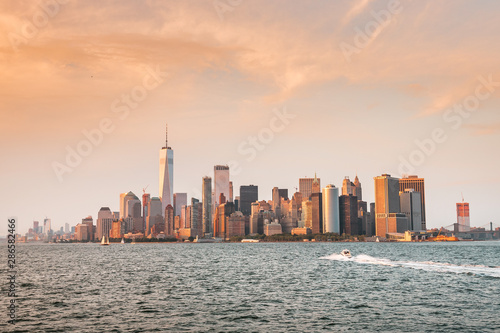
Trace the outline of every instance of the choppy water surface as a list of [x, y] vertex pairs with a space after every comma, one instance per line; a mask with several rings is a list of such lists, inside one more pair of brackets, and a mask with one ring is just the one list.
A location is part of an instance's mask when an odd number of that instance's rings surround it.
[[[231, 331], [355, 331], [442, 332], [455, 331], [500, 331], [500, 242], [465, 242], [461, 243], [291, 243], [227, 244], [114, 244], [106, 248], [95, 244], [19, 244], [17, 255], [19, 263], [18, 289], [19, 319], [15, 329], [20, 332], [72, 332]], [[351, 250], [354, 258], [348, 259], [337, 254], [344, 248]], [[10, 331], [4, 311], [0, 331]], [[5, 304], [6, 290], [2, 283], [2, 308]]]

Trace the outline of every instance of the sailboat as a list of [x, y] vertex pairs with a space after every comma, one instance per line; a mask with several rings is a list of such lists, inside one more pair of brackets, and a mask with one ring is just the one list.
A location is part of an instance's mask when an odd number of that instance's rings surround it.
[[108, 238], [105, 236], [104, 235], [101, 241], [101, 245], [110, 245], [109, 238]]
[[125, 238], [122, 238], [121, 243], [121, 244], [125, 244], [124, 239]]

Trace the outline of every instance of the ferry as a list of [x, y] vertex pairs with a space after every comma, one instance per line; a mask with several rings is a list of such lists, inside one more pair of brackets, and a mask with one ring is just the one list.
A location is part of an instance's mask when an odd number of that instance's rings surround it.
[[440, 242], [452, 242], [459, 241], [459, 239], [457, 237], [453, 236], [438, 235], [435, 237], [431, 237], [427, 239], [427, 241]]

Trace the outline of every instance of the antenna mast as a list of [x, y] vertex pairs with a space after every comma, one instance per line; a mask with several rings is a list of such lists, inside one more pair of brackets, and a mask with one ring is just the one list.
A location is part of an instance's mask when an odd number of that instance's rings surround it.
[[169, 149], [168, 148], [168, 122], [166, 125], [166, 143], [165, 148]]

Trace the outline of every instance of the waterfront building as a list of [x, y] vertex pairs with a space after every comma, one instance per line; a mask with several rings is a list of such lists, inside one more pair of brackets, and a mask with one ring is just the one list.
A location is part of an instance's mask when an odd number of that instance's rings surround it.
[[174, 209], [172, 205], [169, 205], [166, 207], [165, 216], [164, 231], [166, 236], [173, 236], [174, 234]]
[[151, 232], [151, 228], [156, 224], [160, 223], [164, 220], [163, 215], [161, 210], [162, 208], [162, 201], [157, 197], [151, 197], [148, 204], [148, 214], [149, 214], [146, 219], [146, 228], [145, 233], [144, 231], [145, 236], [149, 236]]
[[407, 190], [413, 190], [420, 194], [421, 210], [421, 226], [419, 230], [426, 230], [426, 218], [425, 195], [425, 179], [419, 177], [415, 175], [411, 175], [409, 176], [405, 176], [399, 180], [399, 191], [404, 192]]
[[110, 209], [109, 207], [101, 207], [101, 208], [98, 213], [97, 218], [96, 226], [97, 232], [97, 240], [102, 240], [103, 236], [109, 237], [110, 232], [114, 218], [113, 214]]
[[388, 233], [404, 233], [408, 228], [406, 215], [400, 213], [399, 180], [400, 179], [392, 177], [388, 174], [384, 174], [381, 176], [374, 178], [375, 184], [375, 211], [376, 215], [375, 219], [376, 229], [376, 236], [385, 238]]
[[258, 186], [250, 185], [243, 185], [245, 186], [240, 186], [240, 203], [239, 201], [240, 211], [246, 216], [250, 216], [252, 212], [251, 206], [254, 202], [258, 201]]
[[202, 233], [203, 235], [212, 233], [212, 227], [211, 229], [212, 221], [212, 179], [209, 177], [203, 177], [202, 186]]
[[226, 225], [227, 223], [226, 237], [229, 238], [236, 236], [244, 236], [245, 234], [245, 224], [249, 217], [245, 217], [241, 212], [237, 211], [236, 211], [230, 215], [227, 219]]
[[128, 193], [121, 193], [120, 196], [120, 206], [119, 219], [123, 219], [127, 217], [128, 217], [127, 204], [127, 203], [129, 200], [138, 199], [137, 197], [133, 192], [129, 191]]
[[400, 209], [401, 213], [405, 214], [408, 220], [409, 230], [415, 232], [422, 231], [422, 213], [421, 196], [419, 192], [416, 192], [412, 189], [408, 189], [400, 193]]
[[89, 236], [89, 226], [88, 224], [80, 223], [82, 224], [77, 224], [75, 227], [75, 238], [77, 241], [81, 241], [85, 242], [90, 241]]
[[323, 217], [324, 233], [335, 233], [340, 234], [339, 196], [339, 189], [333, 185], [328, 185], [322, 190]]
[[457, 222], [458, 232], [466, 232], [470, 231], [470, 207], [469, 203], [468, 203], [463, 200], [462, 201], [462, 202], [456, 204], [457, 210]]
[[43, 233], [48, 236], [50, 237], [52, 231], [51, 226], [51, 219], [47, 218], [45, 218], [44, 221]]
[[278, 223], [278, 219], [273, 222], [269, 223], [269, 220], [265, 220], [264, 227], [264, 233], [266, 236], [270, 236], [280, 234], [282, 234], [282, 228], [281, 224]]
[[174, 152], [171, 147], [168, 146], [168, 126], [166, 129], [166, 139], [165, 146], [160, 150], [159, 157], [159, 197], [162, 203], [162, 207], [161, 211], [163, 215], [168, 204], [173, 205], [173, 184]]
[[214, 168], [214, 193], [213, 210], [221, 204], [220, 199], [220, 195], [223, 194], [226, 201], [228, 201], [230, 194], [230, 173], [229, 166], [225, 165], [215, 165]]
[[142, 209], [143, 225], [142, 229], [145, 230], [146, 228], [147, 221], [146, 221], [149, 214], [148, 212], [149, 208], [149, 202], [151, 197], [150, 194], [144, 192], [142, 198]]
[[91, 216], [85, 217], [87, 218], [82, 219], [82, 224], [88, 225], [87, 226], [87, 240], [90, 241], [94, 241], [94, 233], [95, 235], [94, 228], [93, 219]]
[[340, 210], [339, 214], [340, 224], [340, 234], [353, 235], [360, 235], [360, 229], [358, 214], [358, 201], [356, 196], [350, 195], [343, 195], [339, 197], [339, 206]]
[[312, 231], [312, 201], [310, 200], [305, 200], [303, 201], [302, 202], [302, 209], [301, 222], [302, 220], [301, 227], [303, 227], [310, 228]]
[[313, 192], [311, 196], [312, 210], [312, 229], [314, 234], [318, 234], [323, 233], [323, 213], [322, 200], [322, 196], [321, 192]]

